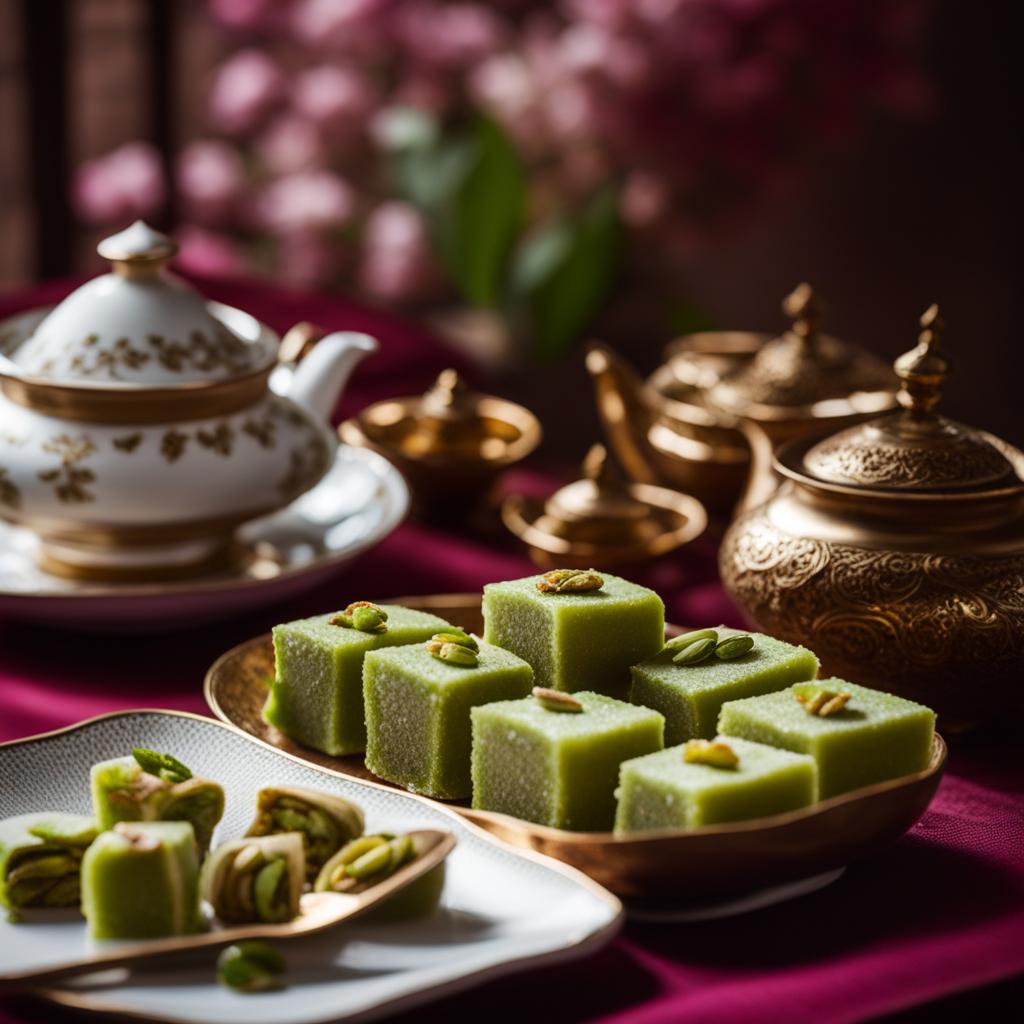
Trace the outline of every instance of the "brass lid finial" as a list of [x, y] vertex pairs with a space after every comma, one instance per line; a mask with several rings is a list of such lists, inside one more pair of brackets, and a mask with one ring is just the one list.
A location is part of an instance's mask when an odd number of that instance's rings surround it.
[[469, 417], [473, 411], [470, 401], [471, 392], [467, 384], [455, 369], [449, 368], [441, 372], [432, 386], [423, 398], [422, 409], [426, 415], [445, 418], [462, 417]]
[[784, 313], [794, 321], [791, 327], [792, 333], [810, 344], [816, 337], [820, 328], [824, 312], [824, 306], [808, 282], [802, 282], [783, 300], [782, 307]]
[[582, 470], [584, 478], [593, 482], [600, 491], [621, 486], [623, 482], [617, 473], [613, 462], [609, 457], [606, 447], [599, 443], [593, 445], [589, 450], [582, 463]]
[[901, 382], [898, 398], [900, 404], [914, 416], [921, 417], [931, 414], [941, 397], [941, 387], [951, 368], [951, 363], [941, 350], [940, 339], [944, 326], [937, 304], [932, 304], [920, 318], [921, 331], [915, 348], [899, 357], [894, 364], [894, 369]]

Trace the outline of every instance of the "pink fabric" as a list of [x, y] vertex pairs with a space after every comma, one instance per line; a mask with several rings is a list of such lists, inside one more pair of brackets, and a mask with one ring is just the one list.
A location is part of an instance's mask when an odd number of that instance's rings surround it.
[[[838, 882], [815, 894], [746, 916], [699, 925], [629, 925], [617, 942], [581, 962], [499, 981], [396, 1019], [411, 1023], [472, 1019], [522, 1019], [536, 1016], [543, 999], [549, 1020], [636, 1024], [697, 1020], [705, 1024], [740, 1021], [814, 1022], [863, 1020], [1019, 974], [1024, 966], [1024, 766], [1011, 739], [992, 735], [955, 748], [936, 801], [915, 829], [886, 852], [851, 866]], [[51, 729], [112, 709], [142, 706], [205, 711], [200, 687], [206, 666], [223, 650], [281, 620], [341, 604], [354, 592], [371, 597], [479, 589], [486, 581], [526, 574], [531, 565], [515, 547], [500, 548], [435, 528], [408, 524], [338, 577], [293, 602], [174, 636], [133, 636], [117, 640], [0, 620], [0, 741]], [[343, 300], [218, 281], [206, 287], [217, 299], [242, 306], [281, 329], [300, 319], [368, 331], [382, 339], [382, 353], [358, 369], [344, 412], [380, 397], [422, 389], [443, 366], [457, 361], [417, 328]], [[678, 622], [741, 621], [716, 582], [713, 543], [706, 541], [658, 567], [646, 581], [665, 595], [669, 617]], [[0, 1024], [72, 1019], [26, 997], [0, 1002]], [[58, 298], [69, 286], [55, 283], [0, 301], [0, 316]], [[517, 485], [544, 487], [545, 480], [519, 473]]]

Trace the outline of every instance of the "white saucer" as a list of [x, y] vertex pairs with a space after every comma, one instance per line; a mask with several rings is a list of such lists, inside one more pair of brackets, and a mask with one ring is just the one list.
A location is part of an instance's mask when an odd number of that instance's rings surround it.
[[236, 537], [248, 557], [216, 572], [186, 580], [155, 583], [92, 583], [59, 578], [43, 572], [35, 563], [36, 537], [25, 529], [0, 521], [0, 614], [36, 621], [109, 630], [171, 628], [228, 616], [293, 595], [312, 586], [390, 534], [403, 520], [409, 505], [409, 491], [400, 473], [385, 459], [369, 450], [339, 445], [334, 464], [320, 483], [281, 511], [243, 525]]

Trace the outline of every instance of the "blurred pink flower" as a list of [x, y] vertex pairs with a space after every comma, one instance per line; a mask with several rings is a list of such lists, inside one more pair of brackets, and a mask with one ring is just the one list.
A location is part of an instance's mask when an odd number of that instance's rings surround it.
[[469, 79], [471, 93], [478, 103], [500, 120], [514, 135], [528, 137], [536, 131], [539, 119], [534, 114], [533, 108], [537, 100], [536, 79], [530, 67], [521, 55], [510, 53], [501, 53], [488, 58], [479, 64], [472, 72]]
[[292, 101], [298, 114], [321, 126], [335, 128], [359, 124], [369, 117], [378, 100], [377, 92], [370, 80], [362, 71], [350, 66], [322, 65], [302, 72], [296, 76], [292, 86]]
[[380, 299], [395, 300], [406, 300], [420, 296], [436, 281], [436, 268], [431, 257], [426, 224], [420, 213], [408, 203], [392, 200], [380, 204], [371, 212], [364, 225], [363, 252], [358, 271], [358, 282], [366, 292]]
[[325, 157], [325, 149], [319, 128], [307, 119], [288, 113], [276, 117], [256, 140], [255, 146], [257, 154], [268, 170], [275, 176], [288, 174], [322, 164]]
[[232, 29], [263, 30], [276, 27], [281, 21], [283, 12], [288, 6], [288, 0], [249, 0], [209, 0], [209, 9], [212, 16], [224, 26]]
[[407, 0], [395, 9], [394, 33], [412, 60], [431, 66], [452, 69], [466, 67], [499, 49], [507, 38], [507, 29], [501, 18], [485, 5], [477, 3], [441, 3], [434, 0]]
[[176, 184], [190, 217], [207, 222], [224, 220], [230, 215], [237, 201], [245, 191], [246, 179], [244, 163], [236, 146], [219, 140], [198, 140], [189, 144], [178, 156], [176, 166]]
[[634, 171], [627, 177], [620, 194], [620, 215], [627, 226], [638, 228], [645, 228], [655, 223], [665, 214], [669, 196], [665, 183], [653, 175], [642, 171]]
[[298, 0], [290, 16], [291, 28], [300, 41], [312, 46], [351, 52], [366, 52], [378, 49], [387, 42], [389, 18], [400, 0]]
[[161, 207], [166, 197], [166, 186], [158, 152], [152, 145], [132, 141], [106, 154], [84, 163], [77, 169], [73, 184], [73, 201], [78, 214], [87, 222], [97, 224], [125, 223], [137, 218], [151, 215]]
[[208, 276], [231, 276], [241, 274], [245, 269], [245, 262], [238, 246], [232, 239], [222, 233], [216, 233], [195, 225], [185, 225], [175, 233], [179, 249], [174, 261], [176, 266], [187, 272]]
[[353, 215], [355, 208], [355, 194], [350, 185], [332, 171], [312, 169], [281, 177], [265, 187], [258, 199], [257, 208], [259, 218], [263, 225], [277, 235], [337, 228], [345, 225]]
[[264, 51], [250, 48], [236, 52], [218, 69], [209, 92], [209, 107], [211, 119], [218, 128], [229, 134], [243, 133], [251, 130], [278, 104], [284, 93], [284, 78], [278, 66]]
[[277, 279], [294, 286], [307, 287], [335, 283], [340, 270], [342, 253], [338, 243], [315, 231], [297, 230], [281, 235], [277, 240], [277, 252], [275, 275]]
[[396, 85], [389, 101], [392, 105], [412, 107], [422, 111], [438, 114], [445, 112], [457, 96], [456, 90], [440, 75], [427, 68], [413, 67]]

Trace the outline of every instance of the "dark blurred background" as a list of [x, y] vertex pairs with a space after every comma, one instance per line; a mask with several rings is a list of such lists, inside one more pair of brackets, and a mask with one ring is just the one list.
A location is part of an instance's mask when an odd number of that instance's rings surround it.
[[[200, 277], [268, 275], [294, 287], [339, 290], [413, 318], [461, 324], [461, 342], [521, 393], [524, 379], [540, 379], [590, 405], [579, 342], [592, 334], [608, 337], [646, 372], [674, 333], [691, 327], [781, 329], [780, 299], [799, 281], [809, 279], [827, 302], [829, 330], [891, 358], [913, 345], [918, 314], [933, 300], [941, 305], [955, 372], [943, 407], [949, 414], [1022, 443], [1019, 391], [1019, 194], [1021, 175], [1020, 59], [1009, 3], [966, 4], [955, 0], [725, 0], [444, 3], [427, 0], [5, 0], [0, 7], [0, 286], [12, 290], [39, 278], [93, 273], [95, 241], [138, 215], [178, 234], [182, 268]], [[564, 431], [566, 453], [576, 452], [595, 424], [586, 413]]]

